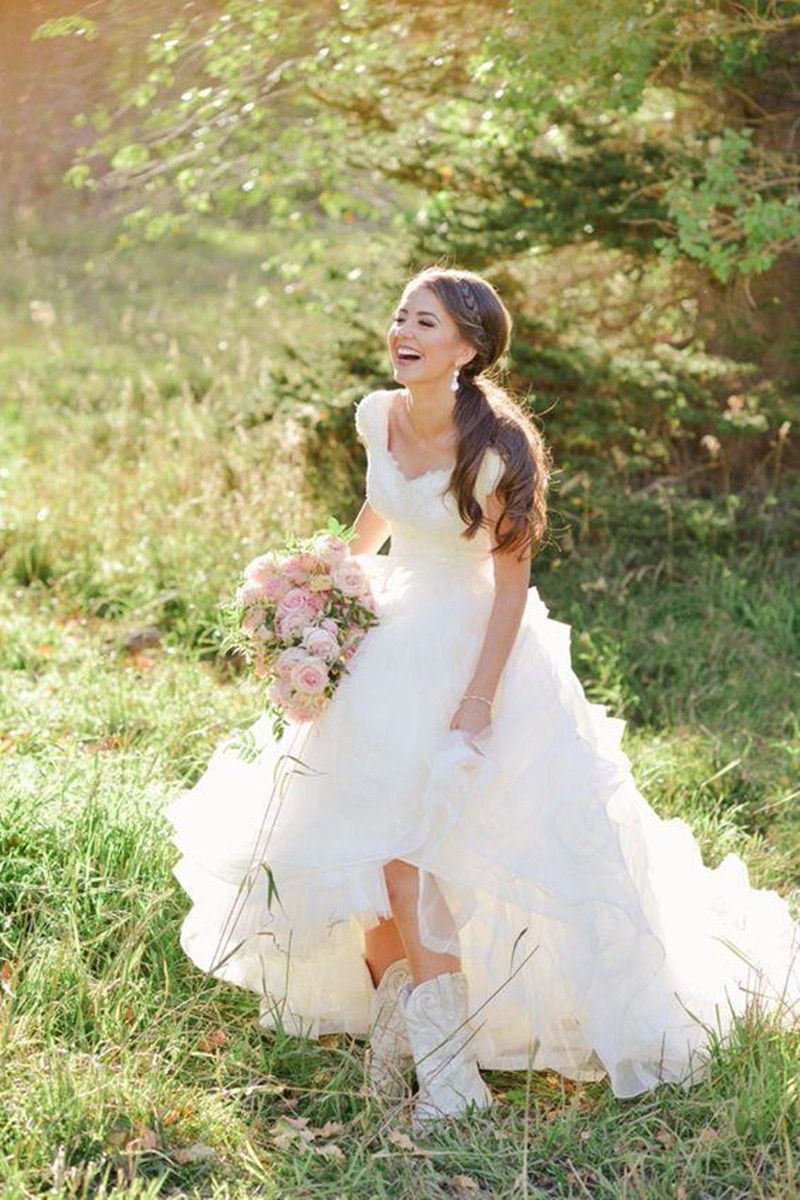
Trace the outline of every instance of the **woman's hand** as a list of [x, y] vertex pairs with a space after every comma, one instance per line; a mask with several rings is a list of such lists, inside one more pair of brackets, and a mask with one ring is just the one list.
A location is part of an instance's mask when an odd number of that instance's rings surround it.
[[450, 723], [449, 730], [461, 730], [473, 737], [491, 726], [491, 713], [489, 707], [484, 701], [475, 699], [468, 699], [461, 701]]

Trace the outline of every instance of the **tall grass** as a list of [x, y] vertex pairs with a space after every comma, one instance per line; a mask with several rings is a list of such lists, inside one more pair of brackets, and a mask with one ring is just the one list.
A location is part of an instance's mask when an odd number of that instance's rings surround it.
[[[217, 608], [245, 559], [291, 527], [307, 531], [331, 510], [350, 520], [362, 498], [348, 489], [356, 443], [331, 448], [343, 463], [325, 495], [307, 486], [302, 423], [287, 399], [292, 369], [313, 375], [337, 336], [295, 313], [280, 336], [309, 349], [309, 363], [269, 362], [264, 314], [278, 309], [282, 285], [272, 279], [269, 302], [252, 309], [262, 284], [252, 244], [188, 245], [103, 260], [98, 232], [77, 232], [67, 247], [39, 237], [10, 247], [2, 260], [4, 279], [0, 488], [0, 854], [0, 1178], [3, 1196], [418, 1197], [766, 1198], [788, 1200], [799, 1191], [797, 1036], [764, 1021], [739, 1024], [729, 1045], [714, 1047], [710, 1077], [689, 1092], [669, 1086], [633, 1101], [618, 1102], [604, 1085], [574, 1085], [549, 1073], [487, 1073], [498, 1103], [491, 1113], [412, 1143], [403, 1113], [379, 1112], [364, 1093], [362, 1046], [344, 1035], [308, 1042], [257, 1030], [257, 998], [199, 974], [176, 940], [187, 900], [170, 873], [175, 858], [162, 808], [178, 790], [195, 781], [220, 736], [256, 717], [258, 691], [218, 659]], [[797, 713], [790, 703], [797, 677], [797, 568], [781, 523], [736, 545], [734, 515], [716, 507], [704, 526], [688, 501], [665, 524], [663, 506], [606, 499], [604, 518], [536, 561], [533, 578], [554, 616], [573, 624], [573, 662], [590, 695], [628, 720], [625, 743], [642, 790], [660, 813], [687, 818], [712, 864], [732, 849], [744, 856], [754, 882], [797, 897]], [[138, 650], [126, 636], [145, 625], [158, 626], [160, 642]], [[57, 320], [34, 308], [29, 303], [51, 299]]]

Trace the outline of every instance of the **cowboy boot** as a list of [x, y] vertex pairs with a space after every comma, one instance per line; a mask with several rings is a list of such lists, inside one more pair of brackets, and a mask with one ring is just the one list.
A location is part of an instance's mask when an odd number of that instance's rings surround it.
[[391, 1102], [402, 1100], [409, 1093], [403, 1074], [413, 1063], [402, 1011], [398, 999], [400, 987], [411, 979], [407, 960], [403, 958], [392, 963], [384, 973], [371, 998], [370, 1035], [366, 1057], [368, 1086], [372, 1095]]
[[415, 987], [411, 981], [401, 987], [399, 999], [414, 1060], [419, 1088], [412, 1119], [413, 1130], [419, 1134], [428, 1122], [459, 1115], [474, 1105], [478, 1109], [488, 1108], [492, 1102], [491, 1094], [479, 1074], [474, 1046], [474, 1033], [468, 1022], [468, 989], [466, 976], [461, 972], [441, 974]]

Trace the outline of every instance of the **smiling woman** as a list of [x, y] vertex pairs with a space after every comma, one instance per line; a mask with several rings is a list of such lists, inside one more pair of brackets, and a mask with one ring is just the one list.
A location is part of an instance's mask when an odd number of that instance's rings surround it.
[[388, 330], [387, 341], [396, 380], [405, 385], [390, 413], [387, 445], [409, 479], [430, 468], [431, 461], [442, 461], [444, 450], [455, 448], [451, 482], [452, 492], [467, 528], [467, 536], [472, 536], [485, 516], [474, 504], [472, 490], [486, 446], [494, 447], [506, 466], [499, 491], [503, 496], [501, 550], [518, 549], [524, 557], [542, 538], [546, 524], [546, 490], [550, 461], [540, 434], [526, 411], [492, 380], [492, 372], [508, 350], [512, 328], [511, 317], [494, 288], [476, 274], [431, 268], [418, 274], [406, 287]]
[[[309, 726], [290, 723], [277, 740], [266, 715], [251, 730], [252, 753], [243, 760], [233, 740], [217, 749], [203, 778], [167, 809], [182, 856], [174, 871], [194, 902], [181, 929], [182, 946], [201, 969], [259, 993], [261, 1025], [314, 1036], [339, 1030], [369, 1037], [368, 1079], [376, 1096], [397, 1101], [405, 1096], [407, 1068], [416, 1070], [415, 1127], [492, 1103], [478, 1068], [552, 1068], [577, 1081], [607, 1077], [616, 1096], [632, 1096], [666, 1082], [692, 1083], [706, 1072], [709, 1043], [756, 1005], [791, 1023], [800, 1007], [799, 931], [778, 894], [751, 888], [742, 862], [730, 853], [714, 871], [706, 867], [687, 824], [660, 819], [637, 788], [621, 739], [625, 723], [588, 700], [570, 662], [570, 627], [552, 618], [529, 578], [530, 561], [544, 527], [548, 457], [534, 423], [488, 376], [508, 345], [511, 320], [492, 286], [473, 273], [431, 268], [409, 282], [387, 334], [398, 388], [372, 391], [357, 403], [354, 422], [367, 451], [366, 495], [351, 548], [368, 578], [378, 614], [329, 704]], [[269, 790], [287, 762], [299, 762], [278, 798]], [[377, 553], [389, 535], [390, 554]]]

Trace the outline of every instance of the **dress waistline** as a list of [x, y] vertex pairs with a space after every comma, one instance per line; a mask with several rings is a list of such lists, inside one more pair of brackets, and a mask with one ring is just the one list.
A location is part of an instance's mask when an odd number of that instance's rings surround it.
[[490, 558], [449, 556], [403, 548], [393, 548], [386, 556], [388, 566], [406, 569], [413, 573], [432, 576], [444, 580], [454, 577], [466, 581], [473, 581], [478, 585], [494, 584], [493, 565]]

